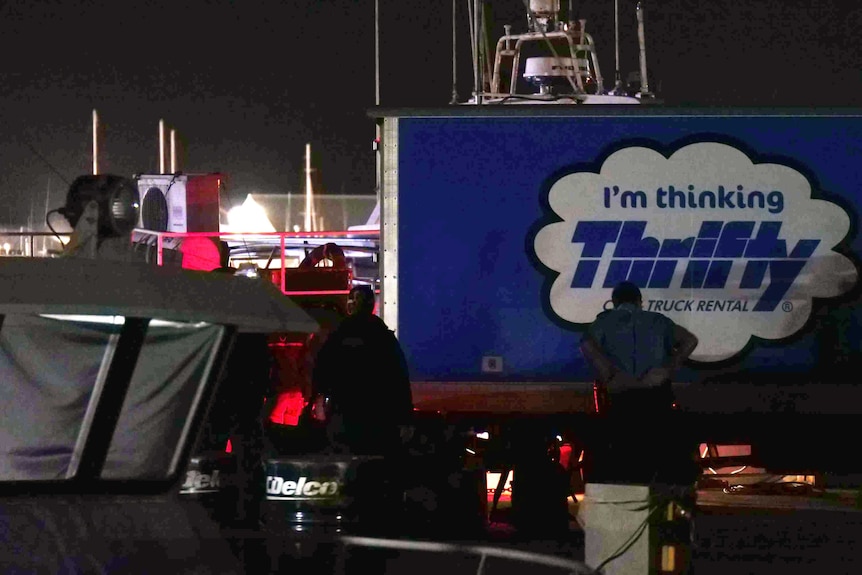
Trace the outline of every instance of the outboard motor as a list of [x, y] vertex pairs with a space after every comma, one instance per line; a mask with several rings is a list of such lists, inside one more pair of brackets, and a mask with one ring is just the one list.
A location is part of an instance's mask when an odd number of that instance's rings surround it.
[[265, 460], [265, 499], [262, 506], [261, 517], [268, 534], [313, 531], [324, 533], [380, 533], [392, 527], [400, 500], [396, 492], [393, 474], [382, 456], [364, 456], [330, 453], [319, 453], [286, 458], [273, 458]]
[[186, 470], [185, 477], [179, 491], [179, 497], [184, 501], [202, 506], [206, 509], [208, 515], [220, 525], [225, 526], [235, 521], [238, 515], [238, 505], [240, 494], [239, 486], [236, 480], [237, 472], [237, 459], [230, 454], [224, 453], [211, 452], [192, 457]]

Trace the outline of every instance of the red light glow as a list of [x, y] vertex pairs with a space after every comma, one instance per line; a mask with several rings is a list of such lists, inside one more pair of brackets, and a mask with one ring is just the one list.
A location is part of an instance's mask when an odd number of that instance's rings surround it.
[[569, 464], [571, 459], [572, 451], [572, 446], [568, 443], [560, 445], [560, 465], [565, 469], [569, 469]]
[[185, 239], [178, 250], [182, 253], [182, 268], [186, 269], [208, 271], [214, 270], [220, 266], [220, 255], [216, 245], [210, 238], [196, 238]]
[[290, 391], [279, 394], [275, 406], [269, 416], [271, 422], [276, 424], [294, 426], [298, 425], [301, 412], [305, 404], [301, 391]]
[[594, 384], [593, 388], [593, 392], [594, 402], [595, 412], [598, 413], [600, 412], [599, 403], [598, 385]]

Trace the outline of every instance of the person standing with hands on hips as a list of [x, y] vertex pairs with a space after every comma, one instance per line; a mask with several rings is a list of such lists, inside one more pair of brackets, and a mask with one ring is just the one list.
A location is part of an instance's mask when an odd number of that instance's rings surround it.
[[599, 314], [582, 339], [581, 350], [596, 373], [599, 384], [607, 392], [599, 413], [605, 417], [607, 427], [596, 449], [596, 482], [615, 483], [650, 483], [656, 481], [673, 484], [688, 484], [694, 480], [689, 440], [671, 427], [674, 401], [671, 378], [698, 346], [697, 337], [662, 314], [643, 310], [641, 290], [632, 282], [621, 282], [612, 291], [613, 309]]

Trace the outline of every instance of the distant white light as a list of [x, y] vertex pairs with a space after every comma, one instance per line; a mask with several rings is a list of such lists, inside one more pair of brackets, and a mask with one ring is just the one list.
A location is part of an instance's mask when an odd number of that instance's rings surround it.
[[477, 439], [482, 439], [486, 440], [490, 438], [490, 436], [488, 432], [487, 431], [483, 431], [476, 434]]
[[275, 228], [270, 221], [263, 207], [258, 204], [249, 194], [242, 205], [232, 208], [227, 214], [230, 231], [237, 232], [274, 232]]
[[253, 263], [246, 262], [241, 264], [235, 273], [235, 275], [255, 279], [260, 277], [259, 271], [257, 266]]

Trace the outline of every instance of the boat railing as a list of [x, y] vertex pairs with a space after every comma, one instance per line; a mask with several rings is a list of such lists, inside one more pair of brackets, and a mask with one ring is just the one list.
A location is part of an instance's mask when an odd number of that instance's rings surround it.
[[[165, 250], [177, 250], [184, 240], [192, 238], [205, 238], [225, 242], [234, 254], [230, 259], [235, 263], [253, 260], [266, 260], [266, 268], [284, 270], [294, 267], [312, 250], [327, 243], [336, 243], [344, 252], [369, 256], [376, 264], [379, 250], [379, 230], [338, 230], [307, 232], [162, 232], [135, 228], [131, 237], [133, 244], [148, 246], [154, 251], [153, 263], [161, 267], [166, 261]], [[0, 232], [0, 256], [17, 257], [61, 257], [71, 238], [71, 233], [60, 233], [28, 231]], [[344, 295], [348, 290], [317, 290], [313, 292], [303, 291], [294, 293], [286, 289], [285, 281], [286, 273], [280, 273], [277, 279], [282, 292], [288, 295]]]
[[[133, 242], [155, 245], [156, 254], [155, 263], [160, 266], [165, 263], [165, 249], [175, 249], [183, 240], [191, 238], [206, 238], [224, 242], [233, 250], [243, 254], [244, 259], [268, 259], [268, 269], [289, 269], [288, 261], [290, 252], [299, 251], [305, 253], [317, 247], [331, 242], [339, 245], [344, 251], [375, 254], [379, 249], [379, 232], [370, 230], [338, 230], [306, 232], [161, 232], [136, 228], [133, 233]], [[291, 295], [285, 284], [286, 273], [280, 273], [279, 278], [280, 288], [283, 293]]]
[[524, 44], [530, 42], [548, 44], [551, 48], [553, 40], [566, 42], [568, 49], [563, 52], [553, 51], [555, 57], [562, 59], [571, 59], [575, 66], [574, 72], [570, 77], [575, 84], [576, 92], [586, 93], [584, 81], [589, 80], [595, 81], [598, 93], [603, 92], [603, 83], [596, 55], [595, 44], [591, 35], [582, 31], [529, 32], [518, 34], [507, 34], [498, 39], [491, 82], [491, 94], [502, 93], [504, 59], [512, 61], [507, 95], [516, 95], [521, 69], [521, 51]]
[[31, 257], [52, 257], [61, 254], [64, 246], [69, 240], [69, 234], [55, 234], [50, 232], [25, 231], [0, 231], [0, 256]]

